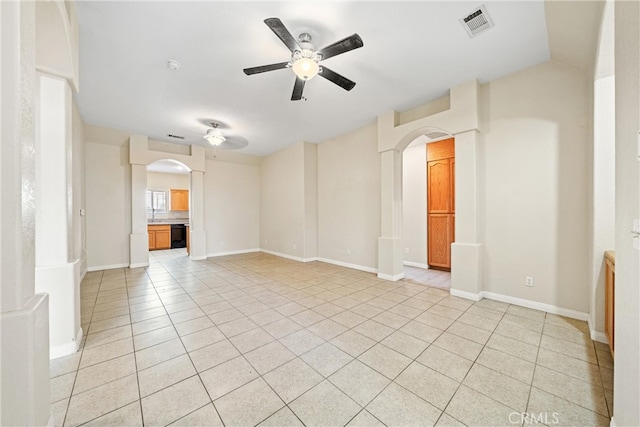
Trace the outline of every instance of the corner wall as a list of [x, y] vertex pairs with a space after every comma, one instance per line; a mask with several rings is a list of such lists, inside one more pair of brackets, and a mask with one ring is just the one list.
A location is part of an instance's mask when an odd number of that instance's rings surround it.
[[[484, 280], [486, 292], [563, 309], [564, 313], [586, 318], [589, 306], [588, 273], [589, 151], [587, 79], [585, 74], [570, 66], [550, 61], [485, 84], [481, 88], [482, 151], [480, 168], [483, 184], [480, 214], [481, 240], [484, 244]], [[534, 287], [524, 287], [525, 276], [533, 276]]]

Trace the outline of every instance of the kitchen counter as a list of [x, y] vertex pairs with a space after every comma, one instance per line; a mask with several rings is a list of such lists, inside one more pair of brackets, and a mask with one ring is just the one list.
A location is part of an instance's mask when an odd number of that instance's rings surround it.
[[162, 219], [148, 220], [148, 225], [163, 225], [168, 224], [166, 225], [177, 224], [183, 224], [188, 226], [189, 224], [189, 220], [188, 218], [184, 218], [182, 219]]

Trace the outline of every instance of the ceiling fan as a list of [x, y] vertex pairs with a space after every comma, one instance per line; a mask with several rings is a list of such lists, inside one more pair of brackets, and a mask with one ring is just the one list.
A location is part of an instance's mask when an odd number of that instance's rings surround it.
[[291, 57], [289, 61], [243, 69], [246, 76], [290, 67], [296, 75], [291, 101], [302, 99], [302, 94], [306, 81], [317, 75], [321, 76], [348, 91], [352, 89], [356, 83], [324, 66], [319, 66], [319, 62], [334, 56], [362, 47], [364, 43], [357, 33], [340, 40], [321, 49], [315, 49], [311, 42], [312, 38], [308, 33], [300, 34], [297, 41], [290, 33], [278, 17], [264, 19], [265, 24], [272, 30], [291, 52]]

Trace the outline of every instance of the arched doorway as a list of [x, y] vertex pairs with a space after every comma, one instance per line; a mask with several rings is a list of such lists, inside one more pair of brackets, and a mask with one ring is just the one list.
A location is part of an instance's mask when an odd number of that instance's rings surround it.
[[400, 124], [399, 113], [392, 111], [378, 117], [378, 150], [380, 154], [381, 174], [381, 232], [378, 249], [378, 277], [389, 280], [400, 280], [403, 276], [404, 249], [402, 245], [402, 152], [418, 137], [434, 130], [439, 129], [455, 137], [456, 216], [455, 220], [456, 242], [452, 246], [452, 271], [451, 294], [479, 300], [482, 289], [482, 276], [481, 261], [482, 245], [479, 241], [477, 218], [478, 200], [478, 150], [479, 134], [478, 93], [479, 85], [476, 80], [452, 88], [450, 92], [450, 109], [409, 122]]
[[150, 149], [147, 136], [131, 135], [129, 141], [129, 161], [131, 165], [131, 198], [132, 202], [131, 217], [132, 231], [130, 235], [130, 268], [145, 267], [149, 265], [149, 250], [148, 223], [146, 203], [147, 183], [147, 166], [159, 160], [169, 160], [175, 164], [180, 164], [189, 170], [189, 224], [190, 258], [196, 260], [206, 259], [206, 232], [204, 228], [204, 184], [205, 162], [205, 149], [201, 146], [191, 145], [189, 155], [169, 153]]

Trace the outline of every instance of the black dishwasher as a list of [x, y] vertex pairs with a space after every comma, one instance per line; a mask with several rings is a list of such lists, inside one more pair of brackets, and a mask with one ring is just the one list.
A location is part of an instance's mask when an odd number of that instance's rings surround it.
[[171, 249], [178, 248], [186, 248], [186, 228], [185, 224], [171, 224]]

